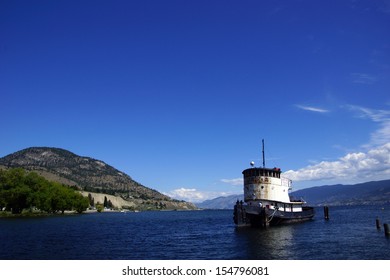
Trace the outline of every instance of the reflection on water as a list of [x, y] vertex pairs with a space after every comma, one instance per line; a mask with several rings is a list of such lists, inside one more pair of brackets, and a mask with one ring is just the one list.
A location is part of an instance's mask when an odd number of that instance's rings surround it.
[[294, 226], [280, 226], [278, 227], [271, 227], [266, 229], [262, 229], [249, 227], [237, 228], [235, 232], [238, 243], [241, 244], [241, 248], [243, 255], [245, 255], [247, 259], [293, 259], [294, 257], [292, 249], [292, 245], [294, 233]]

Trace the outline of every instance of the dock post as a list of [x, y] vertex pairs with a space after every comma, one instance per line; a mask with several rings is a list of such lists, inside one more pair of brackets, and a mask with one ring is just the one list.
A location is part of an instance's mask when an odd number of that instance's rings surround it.
[[324, 206], [324, 216], [325, 220], [329, 220], [329, 210], [328, 206]]
[[239, 203], [238, 199], [234, 207], [234, 212], [233, 219], [235, 223], [235, 224], [239, 226], [243, 224], [243, 220], [242, 205]]
[[382, 227], [381, 226], [379, 218], [376, 218], [376, 227], [378, 230]]
[[242, 226], [247, 224], [247, 219], [245, 210], [243, 206], [243, 202], [241, 200], [239, 203], [238, 199], [234, 207], [233, 217], [234, 223], [238, 226]]
[[388, 237], [390, 236], [390, 230], [389, 225], [385, 223], [384, 226], [384, 228], [385, 236]]
[[266, 228], [269, 226], [269, 221], [268, 223], [266, 212], [265, 207], [262, 207], [262, 209], [260, 215], [260, 219], [261, 227]]

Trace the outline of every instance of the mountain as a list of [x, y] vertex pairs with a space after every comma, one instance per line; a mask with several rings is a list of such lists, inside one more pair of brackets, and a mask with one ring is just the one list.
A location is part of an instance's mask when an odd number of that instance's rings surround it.
[[232, 195], [225, 197], [218, 197], [210, 200], [206, 200], [200, 203], [197, 203], [196, 206], [203, 209], [233, 209], [234, 206], [237, 200], [243, 200], [243, 194], [238, 194], [236, 195]]
[[[309, 205], [316, 206], [329, 205], [327, 206], [348, 205], [361, 205], [378, 204], [378, 205], [390, 203], [390, 180], [385, 180], [381, 181], [375, 181], [351, 185], [330, 185], [314, 187], [309, 188], [296, 191], [291, 193], [291, 196], [304, 199]], [[233, 195], [226, 197], [220, 197], [197, 204], [198, 208], [211, 209], [233, 209], [236, 199], [243, 200], [243, 194], [239, 195]]]
[[383, 180], [381, 181], [374, 181], [351, 185], [331, 185], [309, 188], [296, 191], [291, 194], [295, 197], [301, 197], [311, 205], [315, 205], [319, 206], [324, 205], [334, 206], [339, 205], [352, 205], [383, 204], [390, 203], [390, 180]]
[[120, 197], [126, 201], [131, 201], [135, 208], [153, 208], [155, 204], [168, 209], [193, 209], [197, 208], [193, 204], [181, 201], [175, 200], [153, 189], [146, 187], [132, 179], [130, 176], [118, 170], [102, 161], [87, 157], [79, 156], [69, 151], [60, 148], [40, 147], [31, 147], [0, 158], [0, 165], [4, 168], [22, 168], [30, 171], [34, 171], [49, 180], [76, 187], [85, 192], [102, 193]]

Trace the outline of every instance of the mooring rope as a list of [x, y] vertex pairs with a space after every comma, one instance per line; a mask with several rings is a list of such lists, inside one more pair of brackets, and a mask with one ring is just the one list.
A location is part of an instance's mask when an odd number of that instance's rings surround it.
[[275, 208], [274, 212], [272, 213], [269, 220], [267, 220], [267, 223], [270, 223], [274, 216], [276, 212], [277, 210], [278, 212], [278, 208]]

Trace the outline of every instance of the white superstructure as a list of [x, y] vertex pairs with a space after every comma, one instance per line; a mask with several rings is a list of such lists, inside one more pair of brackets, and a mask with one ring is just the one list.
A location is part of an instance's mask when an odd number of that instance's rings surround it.
[[257, 207], [266, 207], [270, 209], [278, 208], [284, 211], [291, 212], [302, 211], [302, 201], [291, 201], [290, 198], [289, 193], [292, 188], [292, 181], [286, 178], [281, 177], [281, 172], [280, 168], [261, 168], [253, 167], [243, 171], [244, 179], [244, 200], [248, 206]]

